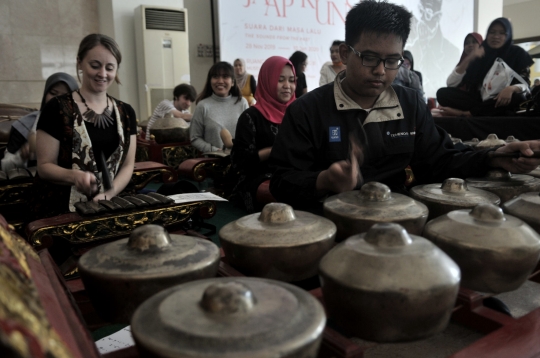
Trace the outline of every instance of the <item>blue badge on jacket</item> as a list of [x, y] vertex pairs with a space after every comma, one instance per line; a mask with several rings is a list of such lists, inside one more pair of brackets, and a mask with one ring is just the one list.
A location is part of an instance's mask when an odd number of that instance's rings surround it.
[[341, 131], [339, 126], [335, 127], [329, 127], [329, 142], [341, 142]]

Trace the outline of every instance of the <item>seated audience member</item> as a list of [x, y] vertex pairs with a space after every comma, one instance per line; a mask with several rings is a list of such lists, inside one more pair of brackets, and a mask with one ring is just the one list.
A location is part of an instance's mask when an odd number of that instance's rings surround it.
[[461, 56], [459, 61], [456, 67], [449, 76], [447, 80], [447, 87], [459, 87], [464, 90], [467, 90], [466, 86], [462, 85], [463, 74], [465, 73], [471, 61], [475, 59], [474, 56], [474, 52], [478, 51], [479, 48], [483, 41], [483, 39], [481, 35], [475, 32], [472, 32], [467, 35], [464, 41], [464, 49]]
[[534, 80], [534, 83], [532, 87], [531, 85], [531, 90], [535, 88], [540, 85], [540, 78], [539, 80], [538, 78]]
[[407, 50], [405, 50], [403, 54], [404, 62], [402, 67], [405, 67], [406, 69], [411, 71], [415, 73], [418, 77], [420, 83], [423, 87], [423, 80], [421, 72], [418, 71], [414, 69], [414, 60], [413, 56], [411, 52]]
[[249, 106], [254, 105], [256, 101], [254, 97], [256, 90], [257, 85], [255, 79], [253, 75], [247, 73], [246, 68], [246, 62], [242, 59], [238, 58], [233, 62], [236, 82], [240, 90], [242, 95], [246, 100]]
[[437, 91], [437, 98], [443, 115], [458, 116], [501, 116], [513, 114], [524, 100], [529, 86], [521, 83], [518, 79], [514, 78], [510, 85], [501, 90], [495, 97], [483, 101], [481, 94], [481, 89], [485, 78], [497, 58], [500, 58], [527, 83], [529, 83], [530, 66], [534, 63], [529, 54], [520, 47], [512, 44], [512, 26], [507, 18], [498, 18], [492, 22], [488, 29], [486, 39], [478, 49], [470, 53], [456, 70], [455, 82], [460, 82], [458, 86], [464, 90], [453, 87], [442, 88]]
[[76, 81], [73, 77], [66, 73], [59, 72], [49, 76], [46, 81], [40, 109], [25, 116], [14, 122], [11, 129], [8, 144], [1, 163], [1, 170], [6, 171], [11, 169], [27, 167], [28, 160], [35, 160], [35, 136], [36, 126], [42, 111], [49, 100], [55, 97], [78, 89], [78, 85]]
[[[388, 2], [365, 0], [353, 7], [346, 16], [346, 44], [340, 45], [340, 55], [347, 68], [332, 85], [319, 87], [293, 102], [287, 109], [271, 152], [270, 163], [274, 170], [270, 186], [271, 193], [279, 201], [291, 204], [294, 208], [321, 213], [322, 200], [329, 195], [360, 188], [363, 182], [376, 181], [386, 184], [394, 191], [405, 192], [405, 168], [410, 165], [419, 183], [441, 182], [448, 177], [482, 176], [491, 167], [501, 167], [513, 173], [527, 172], [539, 166], [540, 159], [522, 157], [518, 159], [492, 157], [492, 150], [472, 151], [460, 151], [455, 149], [447, 133], [435, 124], [426, 106], [415, 92], [405, 87], [391, 85], [402, 62], [403, 49], [409, 34], [412, 14], [404, 8]], [[540, 141], [513, 142], [495, 150], [499, 152], [519, 152], [530, 157], [534, 150], [540, 149]]]
[[242, 96], [234, 78], [234, 69], [228, 62], [218, 62], [211, 67], [208, 74], [205, 86], [203, 90], [197, 99], [197, 106], [192, 118], [190, 129], [190, 134], [191, 144], [201, 152], [219, 151], [223, 149], [223, 142], [220, 135], [222, 129], [227, 129], [230, 133], [234, 133], [239, 116], [248, 108], [248, 103]]
[[305, 71], [307, 66], [307, 55], [300, 51], [295, 51], [289, 59], [294, 66], [297, 78], [296, 85], [297, 86], [295, 92], [296, 98], [298, 98], [304, 94], [308, 92], [306, 79], [305, 75]]
[[319, 86], [321, 86], [334, 81], [335, 78], [338, 73], [346, 69], [346, 66], [343, 64], [339, 55], [339, 45], [344, 42], [340, 40], [334, 40], [330, 48], [331, 62], [326, 62], [322, 67], [320, 71], [320, 75]]
[[196, 91], [194, 87], [188, 84], [180, 84], [173, 89], [173, 101], [171, 101], [166, 99], [159, 103], [148, 122], [146, 130], [146, 139], [150, 140], [150, 130], [153, 125], [158, 119], [163, 118], [166, 114], [171, 113], [174, 117], [179, 118], [187, 122], [191, 121], [192, 116], [189, 109], [193, 101], [195, 101], [196, 95]]
[[271, 172], [268, 166], [268, 159], [287, 106], [295, 100], [295, 83], [296, 77], [292, 63], [284, 57], [274, 56], [267, 59], [262, 65], [258, 76], [259, 82], [256, 97], [257, 101], [256, 105], [244, 111], [238, 120], [235, 138], [231, 156], [231, 172], [240, 173], [240, 177], [233, 193], [237, 201], [242, 203], [248, 213], [259, 211], [263, 208], [258, 206], [255, 200], [257, 189], [260, 184], [271, 177]]
[[408, 69], [403, 65], [399, 69], [397, 75], [394, 79], [393, 84], [399, 85], [413, 89], [420, 95], [425, 102], [426, 100], [422, 85], [418, 76], [415, 72]]
[[[113, 81], [119, 82], [117, 73], [121, 60], [121, 54], [117, 44], [112, 38], [99, 34], [90, 34], [81, 41], [77, 54], [77, 69], [82, 74], [81, 89], [49, 100], [42, 112], [37, 128], [37, 151], [38, 173], [34, 187], [36, 194], [34, 209], [38, 218], [54, 216], [75, 210], [74, 203], [82, 201], [108, 199], [112, 198], [122, 191], [130, 181], [134, 166], [136, 143], [136, 116], [132, 107], [108, 95], [107, 91]], [[102, 170], [107, 170], [112, 178], [112, 188], [105, 190], [101, 174]], [[106, 168], [100, 167], [95, 160], [103, 155], [106, 161]]]

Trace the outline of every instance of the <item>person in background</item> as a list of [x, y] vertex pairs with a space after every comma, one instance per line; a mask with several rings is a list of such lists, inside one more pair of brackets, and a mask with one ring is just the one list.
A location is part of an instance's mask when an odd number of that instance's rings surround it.
[[540, 78], [539, 80], [538, 78], [534, 80], [534, 83], [532, 87], [531, 85], [531, 90], [535, 88], [540, 85]]
[[285, 58], [278, 56], [274, 56], [267, 59], [261, 67], [259, 74], [259, 88], [256, 95], [257, 103], [242, 113], [236, 127], [236, 133], [231, 155], [231, 172], [240, 174], [238, 182], [233, 191], [233, 198], [244, 206], [247, 211], [251, 213], [262, 209], [255, 201], [257, 189], [261, 183], [271, 177], [271, 171], [268, 165], [268, 159], [286, 109], [295, 99], [296, 76], [293, 64]]
[[296, 98], [300, 97], [308, 91], [306, 79], [305, 75], [305, 71], [307, 64], [307, 55], [300, 51], [295, 51], [289, 59], [293, 64], [297, 78], [296, 84], [296, 88], [295, 92]]
[[247, 101], [249, 106], [254, 105], [256, 101], [254, 97], [256, 90], [256, 81], [253, 75], [247, 73], [246, 68], [246, 64], [243, 59], [237, 58], [233, 63], [236, 83], [240, 90], [242, 95]]
[[146, 139], [150, 140], [150, 130], [153, 125], [158, 119], [163, 118], [166, 114], [171, 113], [174, 117], [179, 118], [187, 122], [191, 122], [192, 115], [189, 111], [190, 106], [195, 100], [197, 94], [195, 88], [188, 84], [180, 84], [173, 89], [173, 101], [168, 100], [166, 99], [159, 103], [148, 122], [146, 130]]
[[339, 53], [339, 45], [344, 42], [340, 40], [334, 40], [330, 48], [331, 62], [326, 62], [322, 67], [320, 71], [320, 75], [319, 86], [321, 86], [334, 81], [335, 78], [338, 73], [346, 69], [346, 67], [341, 60]]
[[35, 161], [35, 137], [36, 127], [39, 120], [40, 114], [49, 100], [55, 97], [78, 89], [78, 85], [75, 79], [67, 73], [60, 72], [52, 75], [47, 78], [41, 103], [40, 110], [31, 113], [14, 122], [12, 126], [4, 157], [1, 162], [1, 169], [6, 172], [11, 169], [27, 167], [28, 160]]
[[[42, 112], [37, 127], [37, 148], [38, 174], [34, 185], [36, 196], [34, 205], [35, 215], [40, 218], [54, 216], [75, 210], [74, 203], [82, 201], [109, 199], [120, 193], [130, 181], [134, 166], [136, 143], [136, 116], [132, 107], [108, 95], [107, 90], [114, 81], [120, 83], [117, 74], [122, 57], [117, 44], [112, 38], [101, 34], [90, 34], [81, 41], [77, 54], [77, 70], [82, 76], [81, 89], [54, 98], [48, 102]], [[102, 184], [103, 180], [101, 173], [107, 170], [112, 180], [112, 187], [106, 190]], [[106, 159], [105, 169], [97, 164], [102, 155]]]
[[403, 53], [404, 62], [402, 67], [406, 68], [406, 69], [415, 73], [418, 77], [420, 83], [423, 87], [423, 82], [422, 73], [414, 69], [414, 60], [413, 56], [411, 52], [407, 50], [406, 49]]
[[465, 58], [462, 66], [457, 66], [463, 69], [462, 74], [457, 70], [456, 82], [460, 81], [460, 88], [450, 87], [442, 88], [437, 91], [437, 99], [439, 103], [442, 116], [499, 116], [512, 115], [524, 100], [529, 86], [520, 82], [517, 78], [513, 79], [510, 85], [501, 90], [495, 97], [483, 101], [481, 91], [484, 79], [492, 67], [496, 59], [500, 58], [527, 83], [529, 83], [530, 67], [534, 62], [529, 54], [520, 47], [512, 44], [512, 27], [508, 19], [502, 17], [495, 20], [490, 24], [486, 38], [480, 47]]
[[205, 86], [196, 101], [197, 106], [192, 118], [190, 129], [190, 136], [191, 144], [201, 152], [208, 152], [222, 150], [224, 145], [220, 134], [224, 128], [230, 133], [235, 133], [236, 125], [239, 117], [248, 107], [247, 101], [242, 96], [235, 80], [233, 66], [226, 62], [218, 62], [211, 67], [208, 73]]
[[[388, 185], [392, 191], [405, 193], [405, 169], [410, 165], [418, 183], [440, 183], [448, 177], [464, 178], [474, 176], [482, 176], [493, 166], [515, 173], [529, 172], [540, 164], [540, 159], [531, 158], [535, 150], [540, 149], [540, 141], [526, 141], [510, 143], [496, 149], [462, 151], [455, 149], [447, 133], [435, 124], [425, 104], [413, 90], [401, 86], [391, 85], [402, 63], [403, 49], [409, 36], [412, 14], [403, 7], [387, 2], [371, 0], [364, 0], [353, 7], [345, 18], [345, 44], [340, 45], [340, 55], [348, 70], [339, 74], [332, 86], [328, 85], [317, 88], [292, 103], [287, 109], [271, 152], [269, 165], [274, 169], [270, 184], [270, 191], [276, 200], [291, 205], [296, 209], [322, 213], [322, 203], [327, 196], [361, 188], [363, 182], [376, 181]], [[492, 151], [500, 153], [522, 153], [520, 158], [494, 157]]]
[[418, 76], [414, 71], [410, 70], [404, 66], [405, 62], [399, 69], [397, 75], [394, 80], [393, 84], [395, 84], [414, 89], [420, 96], [424, 102], [428, 101], [426, 100], [422, 85]]
[[[459, 61], [456, 67], [449, 76], [447, 80], [447, 87], [459, 87], [462, 83], [463, 75], [466, 71], [471, 61], [475, 59], [476, 53], [483, 41], [483, 37], [479, 33], [473, 32], [468, 34], [465, 38], [464, 43], [464, 49], [461, 56]], [[466, 91], [466, 86], [463, 86], [462, 89]]]

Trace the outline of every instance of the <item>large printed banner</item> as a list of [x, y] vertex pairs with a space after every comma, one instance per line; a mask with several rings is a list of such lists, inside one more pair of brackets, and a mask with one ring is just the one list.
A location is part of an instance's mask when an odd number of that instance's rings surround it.
[[[295, 50], [307, 53], [308, 61], [306, 76], [309, 91], [318, 87], [320, 67], [331, 59], [329, 49], [334, 40], [345, 40], [345, 19], [347, 12], [359, 1], [347, 0], [219, 0], [219, 23], [221, 60], [232, 62], [237, 58], [242, 58], [246, 61], [247, 71], [257, 77], [260, 66], [270, 56], [277, 55], [289, 58]], [[466, 34], [472, 31], [473, 25], [474, 1], [468, 0], [395, 0], [394, 3], [403, 5], [414, 14], [409, 40], [406, 46], [412, 52], [415, 59], [414, 69], [422, 72], [424, 80], [424, 88], [427, 96], [435, 96], [436, 90], [445, 85], [446, 79], [459, 60]]]

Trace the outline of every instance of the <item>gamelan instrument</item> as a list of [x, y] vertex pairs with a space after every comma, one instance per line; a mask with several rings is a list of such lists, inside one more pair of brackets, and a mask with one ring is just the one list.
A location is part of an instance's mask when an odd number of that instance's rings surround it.
[[510, 172], [500, 169], [495, 169], [487, 172], [487, 173], [484, 177], [474, 178], [467, 178], [466, 180], [467, 186], [488, 191], [497, 195], [501, 200], [501, 205], [514, 197], [527, 192], [531, 192], [540, 191], [540, 179], [529, 175], [521, 174], [511, 174]]
[[497, 195], [485, 190], [474, 188], [466, 183], [463, 179], [457, 178], [447, 178], [443, 183], [419, 185], [410, 189], [410, 196], [416, 200], [425, 204], [429, 210], [429, 220], [434, 219], [451, 211], [461, 209], [470, 209], [481, 203], [489, 203], [497, 205], [502, 201]]
[[520, 287], [528, 278], [537, 265], [540, 257], [540, 236], [531, 227], [521, 220], [511, 215], [505, 215], [499, 207], [491, 204], [480, 204], [472, 209], [456, 210], [428, 222], [424, 231], [424, 236], [435, 244], [450, 256], [460, 267], [462, 274], [462, 286], [476, 291], [496, 293], [512, 291]]
[[389, 187], [381, 183], [375, 182], [368, 182], [362, 186], [360, 191], [350, 191], [331, 196], [324, 201], [324, 215], [337, 225], [337, 241], [342, 241], [353, 235], [365, 232], [376, 223], [391, 222], [400, 224], [411, 234], [420, 235], [428, 218], [428, 208], [424, 204], [405, 195], [391, 192]]
[[291, 206], [281, 203], [269, 203], [263, 208], [262, 212], [249, 215], [241, 218], [224, 226], [219, 232], [220, 243], [230, 264], [246, 275], [272, 279], [289, 282], [298, 281], [312, 277], [317, 274], [319, 260], [333, 247], [336, 233], [336, 226], [329, 220], [307, 212], [293, 210]]
[[167, 227], [183, 223], [192, 217], [203, 218], [211, 218], [215, 213], [215, 203], [208, 201], [201, 201], [176, 204], [170, 198], [154, 193], [148, 195], [140, 194], [129, 196], [116, 197], [98, 202], [83, 202], [75, 204], [78, 212], [65, 214], [32, 222], [26, 227], [27, 238], [32, 245], [39, 248], [51, 246], [55, 237], [75, 245], [95, 242], [129, 236], [133, 229], [144, 224], [157, 224]]
[[109, 322], [129, 323], [132, 315], [137, 307], [147, 299], [160, 291], [185, 282], [214, 277], [217, 273], [220, 257], [219, 248], [211, 241], [190, 236], [169, 234], [163, 227], [155, 225], [144, 225], [133, 230], [129, 237], [98, 246], [85, 253], [79, 260], [78, 267], [83, 282], [92, 303], [101, 316]]
[[422, 237], [408, 234], [402, 226], [392, 223], [380, 223], [374, 225], [365, 233], [352, 236], [332, 249], [320, 262], [319, 272], [325, 305], [329, 318], [347, 334], [372, 341], [383, 342], [406, 341], [418, 339], [443, 331], [447, 326], [457, 297], [460, 280], [460, 270], [454, 261], [434, 244]]
[[326, 320], [323, 306], [307, 292], [295, 286], [282, 282], [257, 278], [236, 277], [232, 278], [212, 278], [185, 283], [163, 291], [153, 296], [138, 308], [131, 321], [133, 337], [143, 357], [190, 357], [194, 358], [213, 357], [233, 358], [242, 357], [289, 357], [316, 358]]
[[36, 167], [18, 168], [10, 170], [6, 172], [0, 170], [0, 213], [12, 224], [18, 229], [22, 229], [23, 224], [28, 214], [29, 205], [29, 201], [32, 195], [34, 176], [36, 172]]
[[524, 221], [534, 229], [538, 233], [540, 233], [540, 192], [527, 192], [529, 193], [524, 193], [508, 201], [502, 205], [504, 212], [517, 217]]

